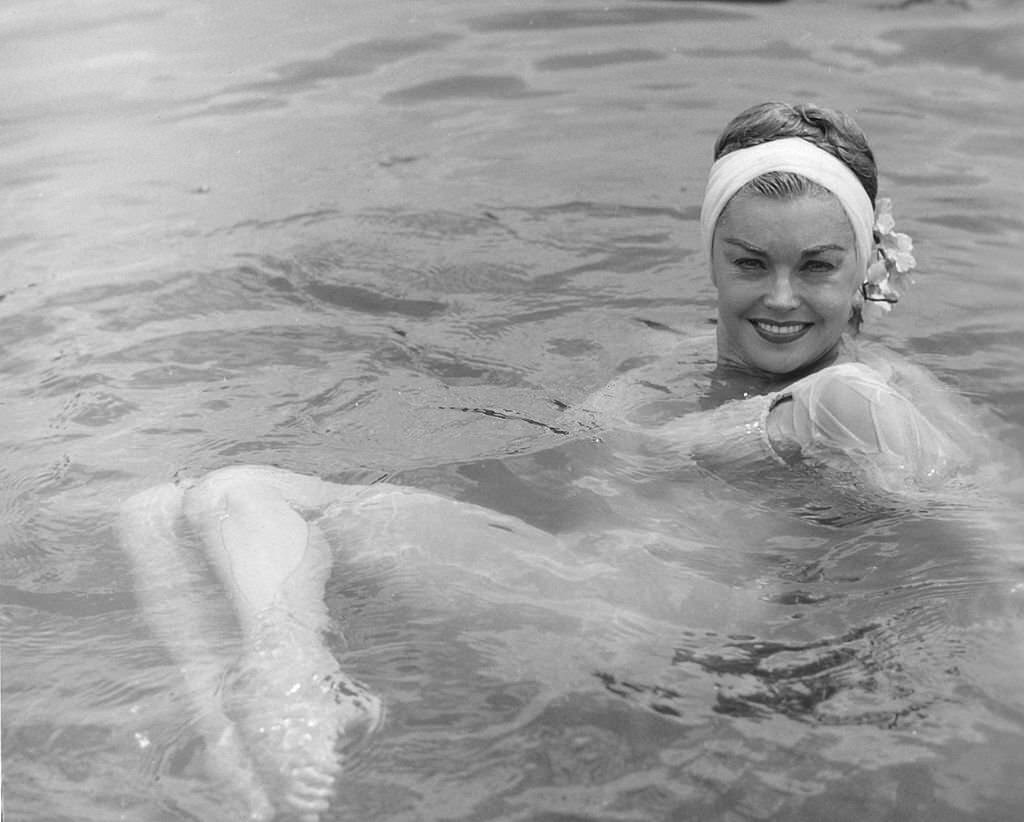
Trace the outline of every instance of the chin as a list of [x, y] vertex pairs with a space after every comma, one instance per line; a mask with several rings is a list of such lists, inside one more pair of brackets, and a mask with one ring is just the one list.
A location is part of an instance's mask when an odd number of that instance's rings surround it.
[[734, 334], [724, 334], [720, 341], [719, 348], [721, 361], [732, 363], [734, 368], [774, 380], [780, 380], [812, 372], [834, 360], [840, 340], [826, 341], [821, 334], [814, 333], [788, 345], [774, 345], [765, 341], [753, 331], [742, 327], [732, 330]]
[[761, 372], [782, 378], [802, 374], [816, 370], [831, 362], [834, 358], [833, 349], [823, 350], [818, 350], [799, 352], [789, 352], [775, 356], [754, 356], [746, 360]]

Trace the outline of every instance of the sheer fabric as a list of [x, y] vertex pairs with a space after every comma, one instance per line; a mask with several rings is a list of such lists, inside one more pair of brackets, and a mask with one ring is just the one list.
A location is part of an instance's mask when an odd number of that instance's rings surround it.
[[622, 399], [600, 421], [609, 429], [630, 431], [641, 437], [655, 437], [681, 456], [687, 455], [706, 468], [736, 478], [766, 476], [788, 466], [837, 472], [862, 488], [891, 493], [933, 490], [953, 480], [969, 478], [995, 460], [990, 442], [966, 402], [924, 370], [881, 348], [857, 351], [862, 360], [835, 364], [798, 380], [780, 391], [728, 401], [712, 411], [685, 413], [665, 423], [652, 426], [631, 418], [627, 382], [618, 381], [616, 395]]
[[862, 363], [845, 363], [826, 368], [800, 380], [775, 396], [772, 404], [773, 412], [787, 415], [792, 425], [789, 442], [772, 444], [779, 453], [791, 459], [796, 450], [801, 457], [833, 464], [840, 458], [868, 472], [878, 482], [886, 486], [909, 484], [925, 486], [940, 482], [969, 460], [967, 453], [904, 394], [883, 378], [879, 372]]

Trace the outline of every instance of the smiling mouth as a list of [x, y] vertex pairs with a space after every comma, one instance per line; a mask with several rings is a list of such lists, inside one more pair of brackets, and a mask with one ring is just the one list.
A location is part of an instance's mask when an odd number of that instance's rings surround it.
[[798, 339], [812, 327], [812, 323], [792, 322], [779, 323], [763, 320], [749, 320], [754, 328], [761, 337], [772, 342], [788, 342]]

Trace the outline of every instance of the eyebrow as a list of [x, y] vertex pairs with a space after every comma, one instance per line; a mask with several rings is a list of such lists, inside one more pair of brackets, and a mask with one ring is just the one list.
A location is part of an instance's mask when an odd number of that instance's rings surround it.
[[[827, 243], [821, 245], [809, 247], [801, 252], [803, 256], [810, 256], [830, 251], [845, 252], [849, 250], [844, 246], [837, 244]], [[759, 247], [750, 243], [734, 238], [723, 238], [723, 242], [729, 244], [739, 247], [749, 252], [767, 256], [767, 252]]]

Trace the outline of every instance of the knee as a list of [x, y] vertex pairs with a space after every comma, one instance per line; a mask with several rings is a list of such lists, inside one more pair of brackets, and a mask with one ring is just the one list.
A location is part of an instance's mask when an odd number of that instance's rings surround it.
[[233, 491], [251, 488], [257, 485], [267, 484], [271, 480], [276, 469], [257, 465], [238, 465], [217, 469], [206, 474], [189, 489], [189, 495], [202, 497], [207, 499], [222, 498]]
[[214, 470], [204, 476], [187, 490], [184, 501], [184, 509], [187, 516], [192, 519], [199, 515], [217, 510], [226, 510], [232, 501], [255, 499], [260, 497], [261, 493], [273, 489], [280, 470], [269, 466], [253, 465], [237, 465]]

